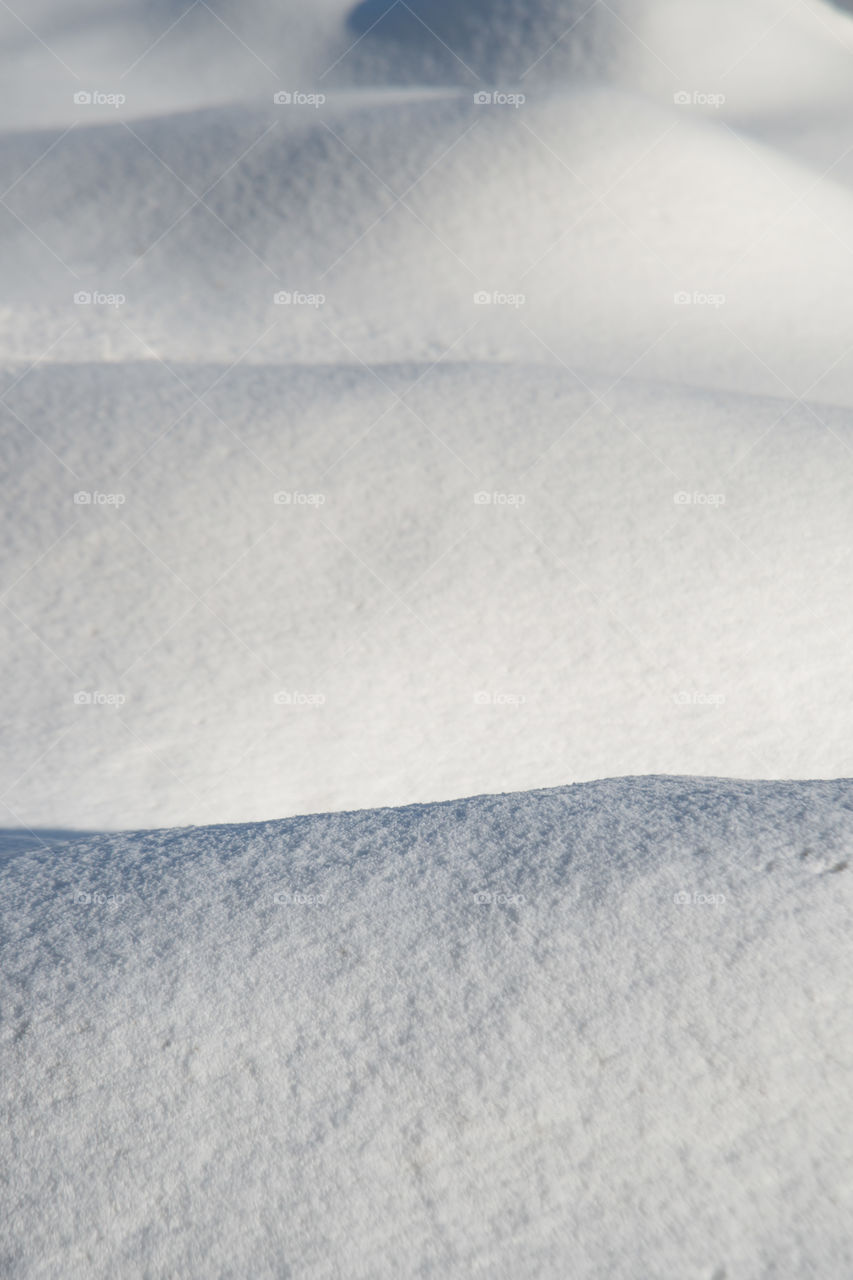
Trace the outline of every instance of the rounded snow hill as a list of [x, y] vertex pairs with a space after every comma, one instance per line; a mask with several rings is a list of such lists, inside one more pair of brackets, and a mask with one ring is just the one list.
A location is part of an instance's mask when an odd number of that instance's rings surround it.
[[[250, 99], [260, 90], [325, 90], [347, 84], [363, 86], [464, 86], [468, 88], [560, 86], [603, 80], [671, 104], [675, 93], [722, 96], [713, 111], [774, 113], [780, 109], [808, 110], [831, 101], [842, 109], [850, 99], [853, 22], [835, 6], [820, 0], [795, 0], [782, 8], [773, 0], [482, 0], [412, 0], [407, 4], [385, 0], [316, 0], [310, 7], [292, 0], [216, 0], [216, 4], [188, 4], [181, 0], [91, 0], [71, 21], [64, 0], [29, 0], [25, 22], [9, 6], [0, 12], [0, 116], [3, 130], [49, 125], [65, 127], [80, 119], [75, 93], [122, 95], [119, 114], [129, 119]], [[115, 104], [92, 101], [83, 110], [91, 118], [116, 116]]]
[[782, 8], [772, 0], [611, 0], [468, 0], [463, 5], [449, 0], [411, 0], [407, 5], [386, 0], [362, 0], [351, 11], [348, 24], [354, 38], [349, 45], [343, 43], [334, 73], [363, 82], [460, 84], [483, 89], [498, 85], [508, 88], [605, 80], [671, 103], [675, 92], [721, 95], [727, 110], [765, 110], [849, 99], [853, 46], [853, 22], [834, 5], [818, 0], [797, 0]]
[[3, 823], [94, 828], [253, 820], [301, 812], [404, 803], [632, 773], [689, 772], [779, 777], [853, 774], [850, 737], [853, 427], [849, 410], [613, 379], [609, 382], [542, 367], [465, 365], [263, 367], [141, 364], [44, 366], [3, 387], [3, 449], [19, 481], [6, 506], [2, 625], [7, 731], [2, 765]]
[[609, 88], [534, 97], [520, 106], [475, 103], [474, 94], [357, 105], [351, 95], [322, 104], [238, 109], [6, 137], [0, 151], [14, 182], [0, 215], [0, 243], [9, 257], [0, 346], [7, 360], [119, 360], [382, 361], [454, 359], [564, 363], [620, 376], [628, 371], [694, 384], [853, 403], [853, 361], [846, 336], [853, 327], [853, 197], [848, 190], [690, 110], [660, 107]]
[[843, 1277], [853, 1272], [848, 1186], [851, 1161], [853, 783], [758, 783], [676, 778], [629, 778], [549, 791], [235, 827], [96, 837], [11, 858], [0, 871], [0, 917], [3, 933], [0, 1063], [7, 1094], [0, 1144], [5, 1167], [0, 1234], [4, 1274], [23, 1277], [208, 1276], [521, 1276], [677, 1280], [780, 1275]]

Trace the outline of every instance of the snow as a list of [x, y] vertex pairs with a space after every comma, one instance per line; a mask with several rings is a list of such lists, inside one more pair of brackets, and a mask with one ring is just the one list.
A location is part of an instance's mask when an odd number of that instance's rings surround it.
[[[19, 500], [28, 518], [10, 529], [4, 637], [10, 660], [5, 762], [7, 822], [95, 829], [248, 820], [283, 814], [403, 803], [639, 773], [842, 776], [853, 772], [849, 727], [851, 598], [850, 492], [853, 444], [849, 415], [837, 409], [636, 383], [583, 382], [561, 369], [444, 363], [424, 378], [424, 367], [239, 367], [196, 402], [223, 368], [44, 364], [9, 393], [6, 404], [35, 435], [14, 421]], [[124, 499], [74, 505], [78, 494]]]
[[[595, 371], [833, 402], [853, 404], [853, 383], [846, 335], [853, 324], [853, 195], [838, 183], [818, 180], [813, 168], [689, 106], [661, 105], [608, 86], [535, 93], [520, 108], [476, 104], [472, 92], [402, 101], [339, 101], [332, 90], [322, 108], [274, 105], [266, 93], [261, 105], [212, 109], [138, 121], [112, 117], [86, 128], [91, 107], [78, 107], [72, 132], [25, 132], [0, 139], [3, 167], [16, 176], [3, 217], [10, 262], [0, 340], [23, 369], [49, 349], [55, 361], [166, 361], [236, 363], [377, 363], [475, 360], [562, 363], [587, 375]], [[323, 302], [274, 303], [280, 293]], [[102, 297], [102, 304], [74, 304], [79, 293]], [[501, 301], [478, 306], [482, 292]]]
[[0, 749], [3, 1155], [0, 1273], [18, 1276], [523, 1276], [674, 1280], [850, 1275], [850, 957], [853, 380], [852, 6], [815, 0], [382, 0], [78, 0], [0, 4], [0, 447], [4, 463], [0, 615], [6, 731]]
[[5, 1167], [14, 1169], [2, 1225], [4, 1273], [17, 1276], [214, 1275], [455, 1275], [697, 1278], [850, 1274], [850, 1082], [853, 787], [850, 782], [772, 783], [644, 777], [432, 805], [308, 817], [250, 825], [100, 836], [12, 858], [3, 870], [4, 1080], [19, 1082], [0, 1134]]

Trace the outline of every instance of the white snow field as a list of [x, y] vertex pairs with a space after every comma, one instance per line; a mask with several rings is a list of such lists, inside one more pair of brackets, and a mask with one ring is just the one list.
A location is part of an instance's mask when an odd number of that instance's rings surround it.
[[853, 1273], [851, 894], [853, 772], [853, 19], [840, 0], [48, 0], [0, 0], [0, 637], [5, 730], [0, 747], [0, 1080], [0, 1275], [22, 1280], [422, 1277], [601, 1280], [849, 1280]]
[[2, 872], [4, 1006], [3, 1081], [18, 1083], [0, 1131], [7, 1181], [1, 1231], [3, 1275], [51, 1277], [519, 1276], [675, 1280], [817, 1277], [841, 1280], [853, 1273], [850, 1096], [853, 997], [851, 929], [853, 783], [766, 783], [684, 778], [632, 778], [514, 795], [238, 826], [104, 836], [11, 858]]
[[[363, 368], [245, 366], [218, 382], [222, 368], [136, 364], [43, 365], [8, 393], [21, 520], [9, 526], [6, 606], [0, 622], [10, 655], [3, 764], [7, 824], [108, 828], [230, 821], [522, 789], [613, 775], [678, 772], [768, 777], [853, 775], [851, 632], [853, 436], [849, 411], [753, 397], [575, 378], [562, 369], [480, 364]], [[74, 503], [75, 493], [123, 497], [123, 503]]]
[[9, 125], [0, 135], [4, 301], [0, 313], [0, 429], [8, 474], [0, 600], [7, 723], [0, 778], [4, 826], [100, 828], [253, 820], [645, 773], [828, 777], [853, 774], [849, 654], [853, 454], [853, 194], [850, 189], [853, 20], [829, 4], [573, 4], [345, 7], [214, 6], [90, 5], [76, 15], [42, 2], [25, 21], [3, 8]]

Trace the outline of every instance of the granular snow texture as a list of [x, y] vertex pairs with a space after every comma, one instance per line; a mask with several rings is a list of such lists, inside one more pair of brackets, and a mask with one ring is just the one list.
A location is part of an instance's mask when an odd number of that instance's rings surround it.
[[241, 826], [109, 835], [10, 857], [1, 875], [5, 935], [2, 1064], [8, 1106], [0, 1133], [3, 1157], [2, 1274], [20, 1277], [333, 1277], [465, 1276], [692, 1280], [806, 1277], [839, 1280], [853, 1274], [853, 1128], [843, 1120], [849, 1106], [853, 1005], [850, 922], [853, 783], [761, 783], [673, 778], [630, 778], [551, 790]]

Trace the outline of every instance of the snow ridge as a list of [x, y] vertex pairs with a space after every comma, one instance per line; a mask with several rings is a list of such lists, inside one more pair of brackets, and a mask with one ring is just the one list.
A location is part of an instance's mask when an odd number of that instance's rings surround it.
[[11, 858], [2, 871], [4, 1079], [21, 1081], [0, 1142], [17, 1175], [3, 1193], [3, 1270], [19, 1276], [212, 1275], [566, 1275], [633, 1279], [786, 1274], [843, 1277], [853, 1262], [844, 1187], [853, 1149], [850, 1127], [838, 1127], [849, 1089], [853, 782], [761, 783], [689, 778], [628, 778], [550, 790], [252, 825], [109, 835]]

